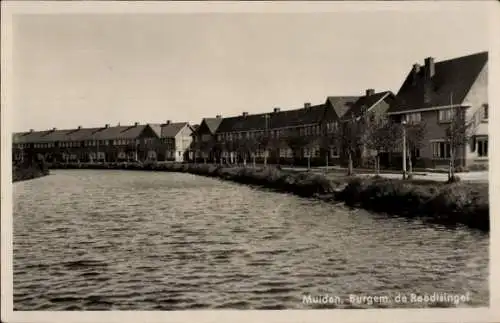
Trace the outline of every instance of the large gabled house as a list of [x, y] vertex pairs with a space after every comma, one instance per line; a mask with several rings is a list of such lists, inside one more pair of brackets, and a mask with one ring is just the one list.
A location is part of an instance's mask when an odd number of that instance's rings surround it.
[[155, 146], [155, 151], [157, 151], [158, 157], [157, 155], [158, 160], [167, 161], [183, 162], [187, 160], [192, 141], [192, 137], [193, 129], [188, 122], [173, 122], [169, 120], [162, 124], [152, 124], [151, 126], [160, 139]]
[[[386, 121], [386, 116], [387, 112], [395, 100], [395, 95], [390, 91], [385, 91], [377, 92], [373, 89], [367, 89], [364, 95], [358, 97], [350, 106], [340, 119], [342, 127], [350, 127], [352, 122], [360, 122], [361, 118], [366, 118], [366, 122], [364, 123], [368, 128], [371, 125], [377, 127], [381, 125], [380, 121]], [[370, 149], [361, 143], [360, 143], [358, 151], [356, 151], [353, 160], [354, 166], [366, 165], [374, 161], [372, 157], [378, 153], [382, 164], [387, 165], [389, 161], [389, 152], [376, 152]], [[346, 148], [341, 146], [342, 153], [342, 163], [347, 164]], [[365, 129], [364, 136], [369, 136], [370, 133], [369, 129]]]
[[192, 133], [192, 144], [190, 148], [190, 160], [197, 161], [199, 159], [208, 160], [212, 160], [216, 159], [214, 148], [216, 140], [216, 133], [218, 128], [222, 121], [222, 117], [218, 115], [214, 118], [204, 118]]
[[447, 165], [450, 157], [450, 141], [447, 132], [453, 120], [458, 120], [457, 116], [465, 117], [464, 122], [471, 125], [468, 129], [471, 135], [467, 136], [468, 140], [465, 144], [457, 148], [455, 155], [455, 164], [466, 166], [487, 165], [488, 159], [488, 52], [482, 52], [436, 62], [434, 58], [428, 57], [423, 65], [414, 64], [397, 94], [395, 102], [387, 112], [397, 122], [405, 120], [407, 124], [424, 123], [426, 132], [420, 147], [418, 164], [424, 167], [438, 167]]

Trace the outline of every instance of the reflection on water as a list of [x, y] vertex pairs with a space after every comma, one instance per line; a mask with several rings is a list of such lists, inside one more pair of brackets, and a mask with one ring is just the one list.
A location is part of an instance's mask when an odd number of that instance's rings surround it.
[[[159, 310], [209, 308], [275, 309], [286, 308], [315, 308], [321, 305], [303, 304], [303, 295], [333, 295], [347, 301], [350, 294], [374, 296], [416, 293], [435, 293], [470, 294], [469, 302], [458, 306], [488, 306], [488, 235], [467, 228], [452, 229], [350, 209], [326, 203], [186, 174], [121, 171], [60, 170], [47, 177], [14, 184], [14, 310], [93, 310], [104, 309], [127, 310]], [[325, 307], [375, 307], [383, 304], [351, 304], [345, 303]], [[397, 306], [423, 306], [423, 304], [397, 304]]]

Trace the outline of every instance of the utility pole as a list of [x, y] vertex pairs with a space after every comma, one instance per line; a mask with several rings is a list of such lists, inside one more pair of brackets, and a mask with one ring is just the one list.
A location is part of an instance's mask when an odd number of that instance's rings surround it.
[[449, 135], [448, 141], [450, 146], [449, 151], [449, 159], [450, 157], [448, 175], [451, 180], [454, 175], [454, 151], [455, 135], [453, 127], [456, 120], [456, 115], [455, 110], [453, 104], [453, 92], [450, 92], [450, 101], [451, 115], [451, 119]]
[[403, 165], [403, 179], [405, 179], [407, 178], [407, 174], [406, 161], [407, 156], [406, 137], [406, 120], [404, 119], [401, 121], [403, 133], [403, 153], [402, 157], [403, 157], [402, 161]]
[[265, 117], [265, 128], [264, 135], [266, 139], [264, 142], [266, 142], [266, 146], [264, 150], [264, 165], [267, 166], [267, 157], [268, 151], [267, 149], [269, 137], [268, 132], [268, 122], [269, 116], [266, 112]]

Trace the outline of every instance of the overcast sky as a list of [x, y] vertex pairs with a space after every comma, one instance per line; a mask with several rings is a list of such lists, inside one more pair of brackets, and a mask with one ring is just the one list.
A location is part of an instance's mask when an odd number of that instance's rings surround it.
[[408, 71], [415, 62], [423, 63], [424, 57], [433, 56], [437, 61], [481, 51], [488, 50], [488, 19], [483, 7], [475, 1], [475, 10], [468, 6], [461, 10], [450, 6], [450, 10], [406, 12], [355, 12], [287, 14], [266, 13], [172, 14], [38, 15], [18, 16], [13, 19], [13, 130], [64, 128], [101, 126], [105, 124], [158, 123], [168, 120], [199, 123], [203, 117], [230, 116], [246, 111], [250, 113], [270, 111], [276, 106], [283, 109], [300, 108], [304, 102], [322, 103], [328, 95], [360, 95], [368, 88], [397, 92]]

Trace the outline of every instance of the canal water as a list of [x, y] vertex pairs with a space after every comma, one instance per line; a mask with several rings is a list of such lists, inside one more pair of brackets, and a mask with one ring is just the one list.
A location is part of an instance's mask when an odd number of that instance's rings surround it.
[[[466, 228], [449, 228], [352, 209], [323, 202], [188, 174], [105, 170], [55, 170], [50, 176], [13, 184], [14, 196], [14, 310], [170, 310], [208, 308], [263, 309], [351, 308], [449, 306], [489, 306], [488, 259], [489, 235]], [[421, 301], [413, 296], [429, 297], [438, 295], [442, 299], [436, 303]], [[368, 298], [386, 296], [383, 302]], [[406, 303], [400, 299], [407, 295]]]

